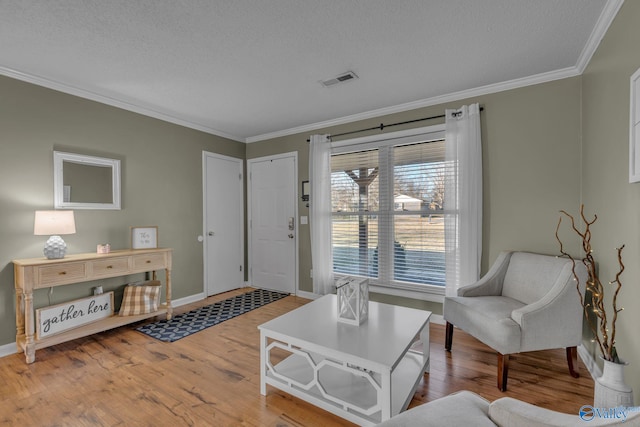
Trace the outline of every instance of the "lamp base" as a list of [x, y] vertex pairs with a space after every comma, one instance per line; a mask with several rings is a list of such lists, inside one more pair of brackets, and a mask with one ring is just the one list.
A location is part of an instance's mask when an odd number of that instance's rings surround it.
[[65, 257], [67, 246], [63, 239], [59, 236], [55, 235], [49, 238], [45, 244], [43, 252], [46, 258], [51, 259], [60, 259]]

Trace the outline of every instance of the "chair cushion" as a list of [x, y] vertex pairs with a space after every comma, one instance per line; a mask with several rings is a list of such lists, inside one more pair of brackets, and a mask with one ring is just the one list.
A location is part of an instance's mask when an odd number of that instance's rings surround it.
[[519, 353], [521, 345], [521, 333], [519, 325], [510, 317], [513, 310], [523, 307], [523, 303], [514, 299], [502, 296], [485, 296], [483, 297], [445, 297], [443, 313], [445, 320], [463, 330], [502, 354]]
[[489, 402], [478, 395], [469, 391], [462, 391], [435, 400], [431, 402], [415, 407], [395, 416], [388, 420], [378, 425], [378, 427], [413, 427], [417, 426], [424, 427], [457, 426], [476, 426], [480, 427], [484, 426], [495, 427], [495, 425], [488, 417]]
[[516, 300], [526, 304], [530, 304], [542, 298], [556, 283], [563, 269], [572, 263], [566, 258], [560, 258], [554, 256], [523, 252], [514, 252], [511, 256], [508, 268], [505, 275], [502, 287], [502, 295]]

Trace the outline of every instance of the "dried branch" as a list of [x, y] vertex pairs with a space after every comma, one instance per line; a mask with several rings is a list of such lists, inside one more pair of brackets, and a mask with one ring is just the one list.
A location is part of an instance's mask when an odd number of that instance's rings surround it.
[[614, 292], [612, 304], [613, 310], [613, 318], [611, 322], [612, 327], [611, 332], [611, 345], [613, 353], [612, 358], [614, 362], [619, 362], [615, 348], [616, 323], [617, 321], [618, 313], [624, 309], [624, 308], [617, 309], [617, 298], [620, 291], [622, 287], [622, 283], [620, 281], [620, 277], [623, 272], [625, 267], [622, 261], [622, 251], [626, 245], [622, 245], [621, 247], [616, 249], [617, 250], [618, 262], [620, 267], [614, 279], [610, 284], [615, 284], [616, 288]]
[[[606, 360], [617, 362], [618, 360], [615, 348], [615, 337], [617, 316], [622, 309], [617, 309], [617, 298], [622, 286], [620, 277], [625, 268], [622, 259], [622, 252], [624, 245], [617, 249], [618, 261], [620, 268], [613, 281], [608, 283], [617, 285], [613, 297], [613, 318], [611, 322], [611, 335], [609, 332], [607, 314], [604, 303], [604, 288], [599, 278], [591, 244], [591, 226], [597, 221], [597, 214], [589, 221], [584, 215], [584, 204], [580, 207], [580, 217], [584, 227], [584, 232], [577, 227], [575, 218], [564, 210], [559, 212], [570, 220], [572, 230], [581, 238], [584, 255], [580, 261], [587, 269], [587, 278], [584, 295], [580, 290], [579, 278], [576, 272], [576, 261], [565, 249], [558, 233], [562, 223], [562, 216], [560, 216], [556, 229], [555, 235], [560, 247], [561, 255], [569, 258], [572, 262], [572, 271], [585, 317], [594, 337], [594, 341], [598, 344], [602, 357]], [[591, 302], [587, 302], [586, 297], [587, 292], [591, 295]]]

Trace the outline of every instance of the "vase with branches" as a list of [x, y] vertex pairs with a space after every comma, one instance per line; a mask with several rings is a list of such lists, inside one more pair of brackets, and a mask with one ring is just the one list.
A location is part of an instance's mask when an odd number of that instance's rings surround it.
[[[618, 270], [613, 280], [607, 283], [612, 286], [612, 305], [609, 319], [604, 299], [605, 293], [605, 287], [600, 280], [591, 244], [591, 227], [597, 220], [595, 213], [592, 219], [588, 220], [584, 213], [584, 205], [581, 205], [579, 222], [583, 225], [578, 227], [576, 219], [566, 211], [562, 210], [556, 229], [555, 236], [560, 245], [560, 251], [562, 255], [567, 257], [573, 262], [573, 273], [584, 314], [593, 336], [593, 341], [596, 342], [604, 362], [602, 376], [595, 379], [594, 406], [600, 408], [608, 408], [620, 406], [628, 406], [633, 404], [633, 391], [624, 381], [623, 367], [627, 364], [619, 359], [616, 349], [616, 324], [619, 314], [624, 308], [618, 306], [617, 301], [622, 285], [620, 278], [625, 268], [621, 258], [624, 245], [616, 249], [618, 265]], [[572, 229], [581, 240], [583, 255], [581, 259], [577, 260], [566, 251], [559, 236], [559, 232], [563, 218], [568, 218]], [[582, 294], [576, 268], [576, 262], [580, 262], [586, 267], [587, 273], [585, 290]]]
[[[607, 283], [613, 287], [611, 318], [608, 317], [604, 299], [605, 288], [599, 277], [591, 243], [591, 226], [596, 222], [597, 218], [595, 214], [591, 220], [587, 219], [584, 213], [584, 205], [580, 205], [580, 220], [584, 226], [580, 229], [575, 218], [564, 210], [560, 211], [561, 215], [557, 224], [555, 236], [559, 243], [561, 255], [567, 257], [574, 263], [573, 273], [577, 282], [578, 278], [575, 269], [576, 262], [581, 262], [587, 269], [586, 289], [584, 294], [577, 288], [581, 303], [583, 307], [585, 317], [602, 356], [604, 360], [616, 363], [620, 363], [616, 348], [616, 324], [618, 315], [624, 308], [618, 306], [617, 301], [622, 285], [620, 279], [625, 267], [622, 261], [622, 253], [624, 245], [616, 248], [619, 268], [613, 280]], [[572, 229], [581, 239], [583, 255], [581, 259], [577, 260], [566, 251], [558, 234], [564, 217], [569, 219]], [[586, 297], [590, 293], [590, 299]]]

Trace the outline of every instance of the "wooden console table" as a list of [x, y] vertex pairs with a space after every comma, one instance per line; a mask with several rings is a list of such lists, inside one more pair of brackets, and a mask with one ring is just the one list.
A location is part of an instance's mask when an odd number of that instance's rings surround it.
[[[25, 353], [27, 363], [34, 363], [36, 350], [152, 317], [165, 314], [168, 320], [172, 317], [171, 296], [171, 276], [172, 248], [120, 250], [104, 254], [89, 253], [69, 255], [62, 259], [51, 260], [44, 258], [14, 260], [14, 279], [16, 294], [16, 323], [17, 327], [16, 340], [18, 350]], [[152, 272], [155, 278], [155, 271], [165, 269], [166, 279], [166, 299], [157, 312], [133, 316], [119, 316], [117, 313], [110, 317], [50, 336], [41, 338], [35, 336], [35, 319], [33, 301], [33, 290], [147, 272]]]

